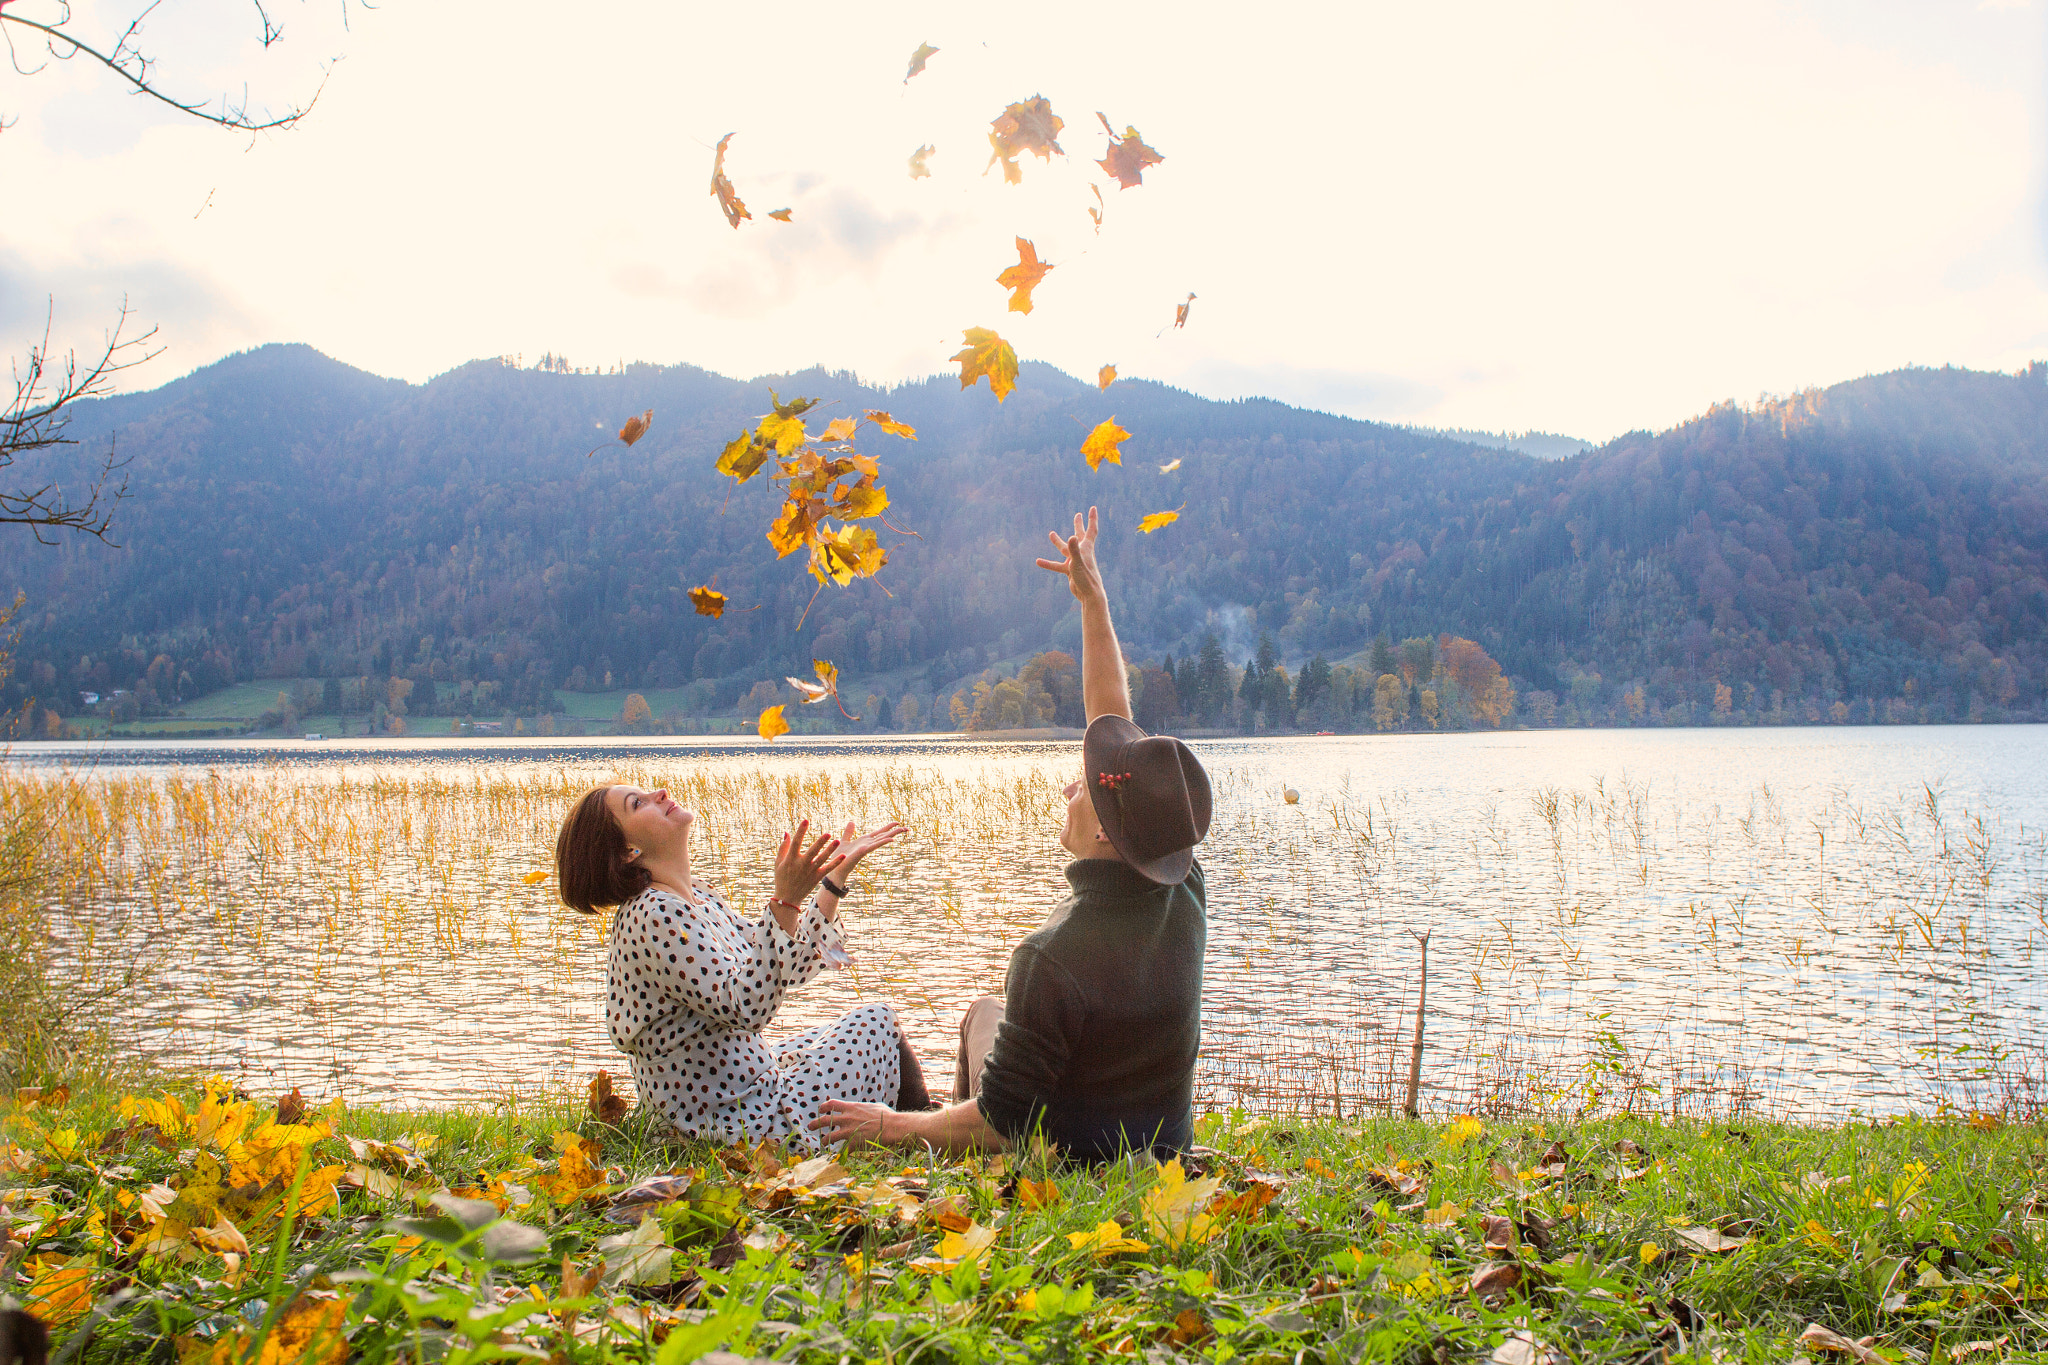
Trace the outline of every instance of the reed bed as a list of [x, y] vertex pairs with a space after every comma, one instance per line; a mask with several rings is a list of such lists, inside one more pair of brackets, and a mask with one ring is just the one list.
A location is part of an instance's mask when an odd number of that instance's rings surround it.
[[[1293, 805], [1251, 764], [1216, 763], [1217, 817], [1204, 851], [1212, 920], [1205, 1050], [1199, 1075], [1203, 1106], [1354, 1117], [1396, 1111], [1405, 1084], [1416, 980], [1415, 932], [1433, 932], [1423, 1104], [1436, 1112], [1706, 1115], [1749, 1112], [1820, 1118], [1913, 1108], [2008, 1112], [2038, 1108], [2048, 1016], [2034, 955], [2048, 946], [2048, 841], [1987, 811], [1951, 810], [1937, 787], [1880, 801], [1837, 790], [1792, 799], [1764, 784], [1731, 801], [1698, 801], [1623, 779], [1501, 793], [1475, 809], [1334, 777]], [[546, 874], [558, 818], [582, 792], [605, 780], [666, 787], [699, 813], [698, 868], [743, 902], [764, 891], [773, 841], [797, 821], [903, 821], [915, 836], [868, 863], [846, 913], [857, 966], [791, 995], [777, 1027], [804, 1027], [870, 998], [895, 1002], [936, 1073], [947, 1071], [954, 1019], [973, 996], [999, 989], [1009, 949], [1065, 890], [1056, 838], [1068, 768], [1042, 753], [924, 763], [797, 753], [769, 758], [652, 756], [644, 765], [511, 764], [486, 769], [283, 766], [151, 774], [0, 770], [0, 816], [36, 822], [50, 869], [29, 905], [50, 976], [67, 999], [98, 999], [97, 1020], [127, 1049], [177, 1067], [224, 1070], [265, 1089], [297, 1085], [374, 1101], [508, 1100], [563, 1089], [603, 1065], [618, 1069], [599, 1016], [606, 922], [564, 911]]]

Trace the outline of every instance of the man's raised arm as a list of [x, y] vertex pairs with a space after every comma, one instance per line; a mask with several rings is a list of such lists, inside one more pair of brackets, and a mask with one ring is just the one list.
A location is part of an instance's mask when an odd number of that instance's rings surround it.
[[1064, 556], [1060, 561], [1038, 558], [1037, 566], [1068, 577], [1071, 591], [1080, 604], [1083, 628], [1081, 665], [1086, 719], [1090, 723], [1104, 714], [1133, 718], [1127, 674], [1111, 618], [1095, 550], [1099, 526], [1098, 510], [1091, 507], [1085, 517], [1075, 514], [1073, 536], [1063, 539], [1055, 532], [1048, 533], [1053, 546]]

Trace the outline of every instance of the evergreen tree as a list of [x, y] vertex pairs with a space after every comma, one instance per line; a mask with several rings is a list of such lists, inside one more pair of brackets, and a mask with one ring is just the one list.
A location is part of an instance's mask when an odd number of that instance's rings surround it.
[[1219, 721], [1229, 702], [1228, 670], [1218, 637], [1212, 632], [1205, 635], [1196, 666], [1196, 695], [1192, 703], [1205, 724], [1213, 726]]
[[1383, 631], [1374, 639], [1370, 656], [1370, 673], [1373, 678], [1395, 672], [1396, 662], [1394, 651], [1386, 635]]

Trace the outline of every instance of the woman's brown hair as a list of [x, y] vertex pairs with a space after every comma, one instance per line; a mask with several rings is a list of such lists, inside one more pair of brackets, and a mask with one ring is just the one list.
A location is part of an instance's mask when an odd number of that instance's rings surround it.
[[620, 905], [650, 886], [653, 875], [637, 861], [628, 861], [629, 846], [621, 826], [607, 804], [608, 787], [597, 787], [580, 799], [562, 822], [556, 846], [556, 870], [560, 897], [566, 905], [588, 915], [598, 908]]

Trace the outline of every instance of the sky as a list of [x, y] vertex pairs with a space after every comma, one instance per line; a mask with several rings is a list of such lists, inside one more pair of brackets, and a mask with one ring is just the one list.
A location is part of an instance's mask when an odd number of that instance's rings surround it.
[[[296, 129], [250, 137], [150, 106], [84, 60], [52, 62], [13, 24], [14, 66], [0, 65], [0, 343], [19, 362], [53, 310], [56, 346], [93, 347], [124, 296], [163, 353], [126, 382], [148, 388], [249, 346], [302, 341], [359, 368], [420, 382], [480, 356], [560, 354], [576, 365], [686, 362], [741, 378], [820, 365], [885, 383], [945, 371], [966, 327], [994, 327], [1025, 357], [1091, 377], [1101, 364], [1219, 398], [1259, 395], [1378, 421], [1605, 438], [1738, 402], [1916, 364], [2011, 370], [2048, 352], [2048, 0], [1723, 0], [1713, 6], [1583, 2], [1073, 5], [624, 4], [600, 7], [458, 0], [265, 0], [284, 36], [265, 50], [252, 0], [169, 0], [149, 13], [138, 39], [163, 87], [186, 98], [246, 90], [257, 108], [319, 100]], [[1062, 159], [1024, 158], [1021, 185], [986, 170], [988, 124], [1008, 103], [1043, 95], [1065, 122]], [[1123, 191], [1094, 164], [1107, 147], [1097, 110], [1166, 157]], [[1054, 265], [1025, 316], [995, 282], [1022, 236]], [[78, 0], [68, 31], [108, 46], [142, 5]], [[731, 229], [707, 189], [715, 143], [731, 132], [727, 169], [755, 218]], [[13, 14], [51, 20], [55, 0], [11, 0]], [[906, 84], [907, 58], [921, 41], [940, 49]], [[926, 143], [932, 176], [913, 181], [906, 161]]]

